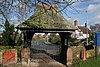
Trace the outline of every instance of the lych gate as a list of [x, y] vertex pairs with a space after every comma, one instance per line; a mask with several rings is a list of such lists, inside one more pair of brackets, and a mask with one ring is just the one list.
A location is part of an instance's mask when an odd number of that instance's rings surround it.
[[[24, 47], [29, 47], [30, 49], [31, 45], [31, 42], [32, 38], [35, 33], [59, 33], [59, 35], [61, 39], [61, 47], [60, 58], [59, 62], [61, 62], [61, 63], [66, 65], [67, 61], [66, 60], [67, 56], [66, 52], [67, 54], [68, 45], [68, 39], [71, 33], [69, 32], [77, 30], [76, 29], [76, 28], [72, 26], [70, 22], [68, 22], [63, 16], [62, 17], [60, 13], [56, 13], [54, 9], [51, 9], [46, 11], [43, 9], [44, 7], [41, 8], [41, 5], [38, 5], [36, 10], [33, 16], [32, 16], [26, 21], [16, 27], [16, 28], [21, 30], [24, 35]], [[50, 7], [48, 6], [47, 6], [45, 7]], [[66, 40], [67, 42], [65, 42]]]

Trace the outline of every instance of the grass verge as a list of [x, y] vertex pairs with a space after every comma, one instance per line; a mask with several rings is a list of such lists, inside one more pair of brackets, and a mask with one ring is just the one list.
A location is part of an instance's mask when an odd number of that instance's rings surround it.
[[100, 67], [100, 57], [95, 58], [97, 57], [92, 57], [94, 58], [90, 58], [84, 61], [83, 60], [79, 60], [79, 61], [75, 63], [74, 61], [73, 66], [74, 67]]

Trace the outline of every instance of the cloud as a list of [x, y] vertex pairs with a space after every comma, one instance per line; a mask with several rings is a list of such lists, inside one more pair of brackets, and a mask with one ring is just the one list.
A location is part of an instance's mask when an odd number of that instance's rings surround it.
[[94, 17], [90, 19], [89, 18], [88, 25], [93, 25], [97, 23], [99, 23], [100, 25], [100, 15], [98, 15]]
[[[90, 16], [89, 17], [88, 25], [93, 25], [97, 23], [99, 23], [100, 25], [100, 3], [95, 3], [93, 4], [89, 4], [89, 6], [87, 8], [88, 12]], [[100, 2], [100, 0], [96, 0], [95, 2]]]
[[94, 0], [95, 3], [100, 3], [100, 0]]
[[[84, 25], [84, 24], [86, 21], [86, 12], [83, 12], [87, 10], [88, 12], [87, 16], [88, 24], [89, 25], [93, 25], [97, 23], [99, 23], [100, 25], [100, 0], [89, 0], [86, 2], [82, 2], [76, 3], [71, 6], [73, 6], [77, 8], [77, 10], [78, 10], [82, 13], [71, 15], [75, 17], [75, 19], [73, 18], [71, 18], [72, 23], [74, 19], [75, 20], [77, 17], [79, 21], [79, 25]], [[69, 18], [69, 20], [70, 20], [70, 19]]]
[[90, 4], [87, 9], [88, 13], [94, 13], [92, 14], [96, 15], [100, 14], [100, 4]]

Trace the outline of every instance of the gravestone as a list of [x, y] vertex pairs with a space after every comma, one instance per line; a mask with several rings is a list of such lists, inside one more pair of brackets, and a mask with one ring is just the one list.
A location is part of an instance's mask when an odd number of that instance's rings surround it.
[[67, 61], [67, 65], [68, 65], [72, 64], [73, 58], [72, 59], [73, 53], [71, 48], [68, 48], [67, 53], [67, 58], [66, 56]]
[[22, 65], [28, 67], [30, 64], [30, 49], [28, 48], [23, 48], [21, 52], [21, 59]]

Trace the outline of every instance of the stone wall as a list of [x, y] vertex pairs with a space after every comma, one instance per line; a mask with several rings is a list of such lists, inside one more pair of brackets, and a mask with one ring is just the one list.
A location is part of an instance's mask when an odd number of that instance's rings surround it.
[[23, 48], [21, 52], [21, 61], [23, 66], [27, 66], [28, 67], [30, 64], [30, 49], [28, 48]]
[[[86, 58], [90, 58], [95, 56], [95, 49], [86, 50], [85, 47], [83, 46], [70, 46], [72, 47], [68, 48], [67, 57], [68, 64], [70, 62], [70, 63], [75, 62], [81, 59], [82, 59], [82, 51], [85, 49], [86, 51]], [[71, 61], [69, 61], [69, 60], [70, 60]]]
[[75, 61], [82, 58], [81, 57], [82, 50], [86, 49], [82, 46], [72, 46], [71, 48], [73, 52], [73, 60], [75, 60]]
[[67, 53], [67, 59], [66, 57], [67, 61], [67, 65], [71, 65], [73, 60], [73, 52], [71, 48], [68, 48]]

